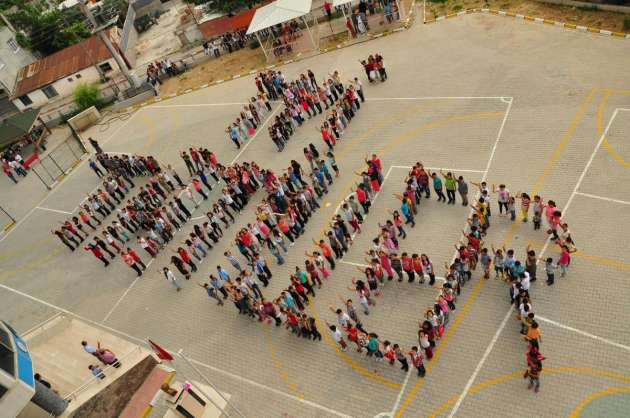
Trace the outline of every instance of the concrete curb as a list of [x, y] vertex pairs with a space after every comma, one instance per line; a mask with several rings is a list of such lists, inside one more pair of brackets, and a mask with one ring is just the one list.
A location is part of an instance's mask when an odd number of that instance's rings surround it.
[[583, 26], [530, 16], [499, 10], [481, 8], [483, 9], [478, 9], [469, 9], [437, 17], [431, 20], [425, 20], [424, 24], [432, 23], [467, 14], [478, 13], [487, 13], [500, 16], [511, 17], [539, 24], [546, 24], [569, 29], [599, 34], [605, 36], [630, 39], [630, 34], [619, 32], [614, 32], [596, 28]]
[[363, 39], [349, 44], [338, 44], [334, 47], [322, 49], [312, 55], [304, 56], [300, 53], [296, 55], [293, 59], [282, 61], [240, 74], [229, 76], [225, 79], [212, 81], [204, 84], [176, 92], [162, 97], [158, 96], [137, 104], [118, 110], [117, 113], [129, 113], [144, 107], [155, 103], [164, 101], [215, 85], [223, 83], [256, 74], [260, 72], [296, 62], [330, 52], [335, 50], [352, 46], [401, 32], [410, 28], [413, 24], [415, 20], [415, 12], [416, 0], [413, 0], [408, 14], [401, 27], [375, 35], [369, 34]]

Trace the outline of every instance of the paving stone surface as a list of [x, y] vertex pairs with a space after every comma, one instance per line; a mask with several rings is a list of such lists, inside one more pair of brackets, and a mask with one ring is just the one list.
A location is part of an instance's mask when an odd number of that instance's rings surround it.
[[[615, 108], [630, 108], [630, 42], [488, 15], [475, 14], [428, 25], [417, 24], [408, 31], [281, 67], [289, 79], [311, 68], [319, 77], [338, 68], [345, 79], [356, 76], [364, 80], [367, 100], [335, 150], [341, 173], [297, 244], [289, 249], [284, 266], [272, 265], [273, 279], [264, 296], [275, 297], [287, 285], [287, 277], [313, 247], [311, 239], [320, 237], [334, 211], [355, 184], [365, 156], [377, 152], [389, 177], [349, 252], [316, 296], [308, 311], [317, 318], [324, 342], [308, 342], [274, 327], [264, 327], [237, 314], [233, 306], [217, 307], [196, 284], [219, 265], [228, 266], [221, 253], [232, 244], [224, 238], [203, 262], [198, 273], [177, 294], [159, 273], [167, 255], [160, 255], [141, 279], [117, 259], [106, 271], [86, 252], [71, 253], [47, 232], [66, 215], [32, 207], [71, 211], [98, 182], [84, 163], [59, 186], [45, 196], [31, 180], [14, 187], [2, 181], [0, 194], [14, 206], [27, 193], [21, 213], [29, 216], [0, 242], [0, 317], [24, 331], [55, 313], [56, 306], [124, 333], [135, 341], [149, 337], [176, 351], [182, 348], [204, 375], [231, 396], [231, 400], [247, 417], [410, 416], [567, 416], [591, 394], [630, 382], [630, 338], [628, 310], [630, 257], [625, 245], [630, 225], [628, 175], [630, 112]], [[544, 286], [542, 270], [532, 290], [535, 310], [541, 318], [545, 363], [540, 394], [529, 392], [523, 379], [525, 345], [508, 301], [508, 288], [501, 280], [481, 280], [478, 271], [464, 288], [444, 338], [424, 380], [351, 351], [341, 354], [325, 329], [324, 322], [336, 320], [329, 308], [354, 295], [347, 287], [360, 273], [352, 263], [361, 264], [387, 208], [398, 208], [393, 193], [400, 193], [407, 168], [417, 161], [461, 174], [470, 181], [507, 184], [512, 192], [524, 191], [555, 200], [564, 213], [578, 248], [566, 278], [558, 278], [554, 287]], [[186, 173], [178, 150], [201, 145], [215, 151], [220, 162], [253, 161], [280, 173], [292, 158], [307, 166], [301, 149], [311, 142], [324, 149], [317, 131], [320, 115], [299, 128], [284, 152], [276, 152], [264, 129], [241, 151], [235, 150], [223, 131], [241, 109], [239, 103], [256, 91], [250, 76], [146, 107], [124, 121], [113, 121], [105, 132], [96, 127], [86, 133], [101, 141], [105, 151], [150, 154]], [[366, 328], [407, 348], [417, 343], [418, 321], [438, 292], [426, 285], [387, 282], [369, 316], [361, 315]], [[429, 254], [440, 276], [443, 263], [450, 260], [469, 211], [459, 205], [446, 207], [433, 198], [421, 202], [417, 225], [401, 243], [401, 251]], [[534, 231], [530, 223], [516, 225], [500, 216], [494, 200], [492, 226], [484, 243], [507, 246], [523, 256], [528, 243], [540, 254], [547, 237], [544, 231]], [[375, 52], [383, 53], [390, 78], [386, 83], [369, 85], [357, 60]], [[254, 219], [253, 205], [263, 197], [259, 192], [235, 222], [239, 227]], [[202, 377], [180, 359], [175, 363], [179, 371], [199, 381]], [[616, 115], [599, 150], [595, 147], [612, 116]], [[205, 202], [193, 215], [201, 218], [210, 204]], [[542, 256], [559, 256], [552, 244]], [[227, 230], [227, 239], [237, 232], [234, 226]], [[211, 193], [210, 202], [217, 200], [216, 190]]]

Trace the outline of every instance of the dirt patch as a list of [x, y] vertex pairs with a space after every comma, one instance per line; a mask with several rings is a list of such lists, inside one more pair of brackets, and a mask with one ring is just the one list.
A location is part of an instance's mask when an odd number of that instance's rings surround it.
[[573, 24], [618, 32], [624, 32], [624, 19], [630, 16], [620, 13], [549, 4], [530, 0], [447, 0], [443, 2], [427, 1], [426, 5], [427, 19], [433, 19], [439, 16], [457, 12], [463, 10], [477, 8], [487, 8], [506, 11]]
[[247, 47], [229, 54], [225, 54], [218, 59], [210, 59], [203, 63], [196, 66], [178, 77], [168, 79], [164, 81], [160, 89], [160, 97], [183, 90], [196, 87], [217, 80], [223, 80], [231, 78], [234, 74], [242, 74], [261, 67], [265, 65], [265, 59], [261, 49], [251, 49]]

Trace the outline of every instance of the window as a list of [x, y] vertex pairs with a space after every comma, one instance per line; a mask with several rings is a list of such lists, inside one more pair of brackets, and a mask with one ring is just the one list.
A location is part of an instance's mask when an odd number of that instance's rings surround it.
[[46, 96], [46, 97], [50, 99], [56, 96], [58, 96], [58, 93], [52, 85], [49, 85], [41, 89], [42, 91]]
[[67, 78], [68, 83], [69, 82], [72, 82], [74, 80], [72, 79], [74, 78], [71, 77]]
[[18, 98], [23, 105], [26, 106], [33, 104], [32, 100], [27, 96], [29, 95], [23, 95], [19, 97]]
[[10, 38], [6, 42], [10, 49], [15, 53], [19, 52], [20, 48], [17, 42], [14, 38]]
[[112, 69], [111, 65], [107, 62], [104, 63], [99, 65], [99, 67], [103, 72], [107, 72], [112, 71], [113, 67]]
[[83, 76], [79, 73], [77, 73], [76, 75], [75, 73], [75, 78], [79, 79]]
[[15, 353], [13, 352], [9, 334], [5, 330], [0, 328], [0, 369], [8, 374], [13, 377], [15, 373]]

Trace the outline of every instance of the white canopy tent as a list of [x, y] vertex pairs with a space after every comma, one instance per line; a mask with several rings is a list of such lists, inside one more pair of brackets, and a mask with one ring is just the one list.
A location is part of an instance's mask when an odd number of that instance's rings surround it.
[[266, 58], [268, 59], [267, 53], [260, 39], [258, 32], [260, 31], [291, 20], [301, 18], [305, 25], [314, 48], [318, 48], [314, 40], [309, 25], [303, 17], [311, 12], [312, 0], [276, 0], [276, 1], [260, 8], [256, 12], [247, 30], [247, 34], [255, 33], [259, 43], [263, 49]]
[[[351, 2], [352, 4], [353, 0], [332, 0], [332, 6], [335, 7], [340, 7], [343, 15], [344, 21], [348, 18], [347, 17], [345, 11], [345, 7], [352, 7]], [[399, 13], [401, 19], [402, 19], [404, 11], [401, 7], [399, 0], [395, 0]]]

